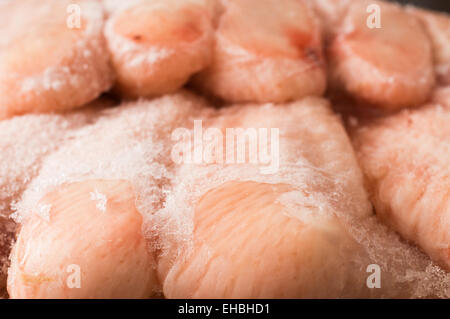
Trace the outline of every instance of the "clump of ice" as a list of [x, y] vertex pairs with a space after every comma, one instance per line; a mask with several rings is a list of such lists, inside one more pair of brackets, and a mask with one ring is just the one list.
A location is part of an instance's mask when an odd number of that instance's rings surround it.
[[95, 191], [90, 193], [90, 199], [96, 202], [96, 208], [102, 212], [106, 212], [106, 205], [108, 200], [105, 194], [100, 193], [97, 189]]
[[52, 206], [51, 204], [47, 204], [47, 205], [42, 204], [38, 206], [37, 212], [39, 216], [47, 222], [50, 222], [50, 213]]

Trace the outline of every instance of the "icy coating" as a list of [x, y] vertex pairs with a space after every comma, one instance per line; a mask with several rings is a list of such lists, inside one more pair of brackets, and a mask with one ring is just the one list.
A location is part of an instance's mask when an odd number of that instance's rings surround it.
[[[285, 213], [289, 216], [313, 223], [319, 222], [322, 216], [336, 216], [345, 229], [363, 249], [362, 253], [349, 256], [349, 261], [360, 268], [376, 262], [382, 268], [383, 288], [374, 292], [354, 287], [347, 292], [349, 296], [393, 297], [450, 297], [450, 275], [430, 262], [429, 258], [415, 248], [401, 240], [395, 233], [379, 223], [374, 215], [362, 186], [362, 177], [354, 156], [353, 151], [339, 118], [333, 114], [325, 101], [318, 98], [309, 98], [300, 102], [284, 105], [259, 105], [235, 106], [216, 111], [201, 99], [187, 92], [183, 92], [150, 101], [146, 100], [127, 103], [118, 108], [102, 111], [95, 123], [78, 130], [52, 154], [44, 159], [39, 175], [31, 181], [16, 207], [15, 220], [21, 222], [32, 210], [44, 194], [64, 183], [94, 179], [125, 179], [131, 182], [136, 194], [136, 206], [145, 219], [143, 232], [148, 240], [150, 251], [157, 252], [160, 261], [169, 258], [168, 267], [174, 263], [178, 254], [189, 252], [194, 227], [193, 220], [196, 205], [206, 192], [230, 181], [252, 181], [273, 184], [285, 184], [293, 186], [293, 191], [280, 197], [277, 201], [285, 206]], [[222, 129], [229, 127], [280, 127], [280, 169], [276, 175], [261, 175], [258, 164], [204, 164], [174, 164], [170, 156], [172, 147], [171, 134], [178, 127], [192, 129], [195, 119], [202, 119], [204, 127], [215, 127]], [[95, 193], [91, 195], [100, 205], [109, 199]], [[298, 209], [306, 206], [311, 210]], [[310, 213], [320, 212], [317, 217]]]

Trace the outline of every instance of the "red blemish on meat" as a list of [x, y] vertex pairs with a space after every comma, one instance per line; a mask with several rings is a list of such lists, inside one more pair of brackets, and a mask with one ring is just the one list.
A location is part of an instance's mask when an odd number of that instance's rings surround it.
[[290, 45], [295, 48], [297, 52], [299, 57], [309, 60], [313, 63], [317, 63], [321, 61], [322, 55], [320, 51], [320, 46], [317, 42], [314, 36], [310, 33], [299, 30], [295, 28], [285, 28], [285, 34], [289, 40]]
[[312, 42], [312, 37], [310, 33], [307, 33], [294, 28], [289, 28], [287, 29], [286, 29], [285, 33], [289, 40], [292, 46], [296, 48], [297, 50], [301, 51]]

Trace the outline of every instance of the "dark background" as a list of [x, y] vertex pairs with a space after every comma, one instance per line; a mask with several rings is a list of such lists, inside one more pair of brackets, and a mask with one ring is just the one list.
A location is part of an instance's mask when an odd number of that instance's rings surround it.
[[391, 0], [392, 2], [396, 2], [404, 4], [408, 3], [427, 8], [446, 12], [450, 13], [450, 0]]

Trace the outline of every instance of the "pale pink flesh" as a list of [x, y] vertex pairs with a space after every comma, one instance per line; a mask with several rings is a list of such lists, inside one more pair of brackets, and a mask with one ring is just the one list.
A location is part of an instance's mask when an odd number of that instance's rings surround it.
[[[350, 255], [357, 254], [358, 246], [335, 217], [327, 218], [314, 217], [308, 222], [306, 216], [310, 214], [318, 214], [317, 208], [305, 206], [303, 212], [299, 209], [297, 213], [299, 217], [289, 215], [288, 211], [279, 201], [282, 195], [294, 190], [287, 184], [270, 184], [251, 182], [230, 182], [211, 190], [202, 197], [195, 209], [193, 243], [186, 253], [178, 257], [181, 261], [177, 262], [169, 269], [160, 266], [160, 271], [164, 277], [164, 295], [170, 298], [268, 298], [335, 297], [343, 293], [344, 285], [335, 277], [349, 278], [347, 261]], [[306, 219], [302, 220], [304, 213]]]

